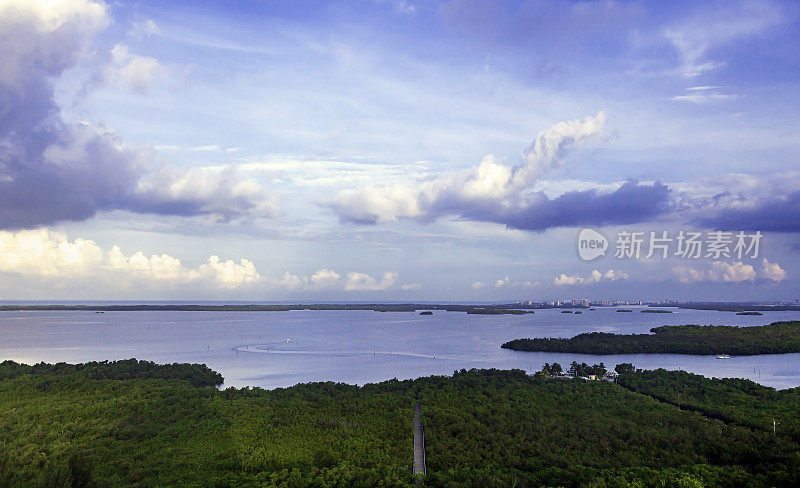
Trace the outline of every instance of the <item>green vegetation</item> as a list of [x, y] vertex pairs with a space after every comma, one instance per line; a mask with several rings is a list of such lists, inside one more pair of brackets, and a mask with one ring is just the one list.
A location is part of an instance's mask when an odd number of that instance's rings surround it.
[[796, 441], [800, 441], [800, 418], [797, 413], [800, 408], [800, 388], [777, 391], [748, 380], [734, 378], [712, 379], [682, 371], [668, 371], [660, 369], [653, 371], [640, 371], [635, 374], [621, 374], [619, 384], [633, 391], [644, 394], [687, 410], [700, 412], [709, 417], [723, 420], [728, 423], [746, 426], [753, 429], [769, 432], [773, 432], [773, 420], [776, 432], [790, 436]]
[[467, 315], [468, 314], [500, 315], [506, 314], [517, 315], [532, 314], [536, 312], [530, 310], [508, 309], [498, 308], [475, 308], [466, 310]]
[[624, 335], [594, 332], [581, 334], [571, 338], [550, 338], [518, 339], [503, 343], [502, 348], [523, 351], [540, 351], [597, 354], [657, 354], [662, 353], [704, 355], [724, 353], [735, 355], [746, 355], [792, 353], [800, 352], [800, 320], [789, 322], [776, 322], [763, 326], [744, 327], [687, 325], [658, 327], [651, 329], [652, 334], [636, 334]]
[[[594, 376], [602, 380], [608, 371], [603, 362], [598, 364], [590, 365], [586, 363], [578, 363], [574, 360], [570, 365], [569, 369], [566, 371], [566, 375], [577, 378], [587, 378]], [[536, 373], [536, 375], [548, 377], [555, 377], [564, 376], [564, 372], [562, 366], [558, 363], [550, 364], [546, 362], [542, 369]]]
[[645, 309], [640, 311], [642, 312], [640, 313], [672, 313], [674, 312], [670, 310], [656, 309]]
[[614, 371], [620, 375], [626, 374], [633, 373], [636, 371], [635, 367], [630, 363], [620, 363], [615, 366], [615, 367]]
[[735, 315], [745, 315], [758, 316], [763, 315], [763, 313], [756, 311], [746, 311], [742, 312], [739, 312]]
[[[165, 373], [148, 363], [126, 362], [79, 366], [27, 367], [6, 363], [0, 387], [0, 486], [95, 486], [366, 487], [415, 486], [411, 471], [413, 405], [422, 402], [428, 473], [417, 486], [430, 487], [580, 486], [607, 487], [797, 486], [800, 481], [799, 445], [789, 436], [740, 423], [726, 422], [684, 409], [605, 381], [561, 380], [528, 376], [521, 371], [462, 370], [449, 377], [431, 377], [405, 381], [394, 380], [362, 387], [330, 383], [305, 384], [285, 389], [218, 389], [193, 385], [209, 371], [203, 366], [170, 365]], [[779, 394], [736, 406], [747, 419], [747, 409], [782, 412], [785, 418], [798, 417], [800, 407]], [[752, 386], [710, 382], [692, 390], [725, 393], [750, 398]], [[638, 384], [632, 366], [624, 375], [627, 388], [645, 390], [647, 376]], [[710, 408], [725, 409], [726, 398], [715, 393], [702, 398]], [[668, 377], [654, 385], [682, 380]]]
[[616, 312], [633, 312], [633, 310], [627, 309], [620, 309], [616, 310]]
[[562, 366], [558, 363], [548, 364], [550, 363], [545, 363], [544, 367], [539, 371], [542, 375], [549, 376], [558, 376], [563, 374], [563, 370]]
[[749, 303], [723, 302], [707, 302], [703, 303], [689, 303], [676, 305], [677, 307], [687, 309], [725, 311], [733, 311], [737, 312], [742, 311], [800, 311], [800, 305], [765, 305]]
[[200, 387], [221, 385], [223, 381], [223, 376], [203, 365], [181, 363], [165, 364], [157, 364], [152, 362], [130, 359], [111, 362], [106, 361], [77, 364], [60, 363], [54, 364], [40, 363], [33, 365], [28, 365], [7, 361], [0, 363], [0, 380], [10, 379], [26, 375], [36, 375], [75, 376], [95, 380], [113, 379], [118, 380], [149, 379], [175, 379], [184, 380], [194, 386]]

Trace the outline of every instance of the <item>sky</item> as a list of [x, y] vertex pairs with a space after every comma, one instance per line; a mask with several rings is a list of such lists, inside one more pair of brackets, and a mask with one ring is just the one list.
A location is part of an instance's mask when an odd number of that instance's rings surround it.
[[[800, 298], [800, 71], [800, 8], [795, 2], [765, 1], [698, 2], [491, 0], [203, 1], [0, 0], [0, 300], [73, 300], [482, 301], [575, 299], [646, 300], [795, 300]], [[588, 259], [588, 236], [605, 248]]]

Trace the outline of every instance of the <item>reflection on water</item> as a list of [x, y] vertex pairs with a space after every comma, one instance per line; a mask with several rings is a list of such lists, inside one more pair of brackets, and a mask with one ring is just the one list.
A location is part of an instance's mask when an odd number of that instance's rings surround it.
[[579, 314], [561, 314], [559, 310], [538, 310], [534, 315], [469, 315], [457, 312], [437, 312], [431, 317], [408, 312], [336, 311], [248, 312], [116, 312], [46, 311], [0, 312], [0, 360], [9, 359], [22, 362], [77, 362], [135, 357], [160, 362], [201, 362], [222, 373], [228, 386], [281, 387], [308, 381], [333, 381], [360, 384], [394, 378], [404, 379], [434, 374], [449, 374], [461, 368], [519, 368], [528, 371], [537, 370], [546, 362], [603, 362], [608, 366], [627, 361], [641, 368], [681, 369], [715, 377], [742, 377], [780, 388], [800, 386], [800, 354], [751, 356], [720, 360], [713, 356], [649, 355], [600, 356], [552, 353], [527, 353], [500, 349], [500, 343], [520, 337], [569, 337], [584, 332], [643, 333], [656, 326], [673, 324], [760, 325], [779, 320], [800, 320], [799, 312], [769, 312], [762, 316], [738, 316], [730, 312], [678, 310], [671, 314], [617, 313], [615, 308], [599, 308]]

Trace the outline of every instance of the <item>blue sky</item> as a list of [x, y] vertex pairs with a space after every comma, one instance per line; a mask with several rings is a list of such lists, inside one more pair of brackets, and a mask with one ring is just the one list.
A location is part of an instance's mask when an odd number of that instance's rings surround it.
[[[798, 296], [800, 211], [798, 6], [793, 2], [721, 2], [523, 1], [173, 2], [68, 0], [44, 2], [11, 0], [0, 3], [0, 86], [0, 299], [25, 299], [459, 300], [464, 301], [569, 298], [740, 300], [795, 300]], [[709, 233], [715, 230], [764, 234], [758, 256], [614, 258], [615, 237], [620, 231]], [[578, 258], [577, 235], [582, 228], [597, 229], [608, 238], [613, 252], [587, 263]]]

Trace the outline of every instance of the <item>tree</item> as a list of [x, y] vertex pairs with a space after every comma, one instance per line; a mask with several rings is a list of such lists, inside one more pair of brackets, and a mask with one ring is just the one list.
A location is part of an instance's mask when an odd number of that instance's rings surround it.
[[552, 375], [560, 375], [563, 373], [563, 369], [559, 363], [553, 363], [550, 367], [550, 371]]
[[619, 374], [621, 375], [623, 374], [627, 374], [635, 372], [635, 367], [630, 363], [619, 363], [621, 364], [617, 364], [614, 370]]
[[579, 364], [575, 361], [574, 360], [571, 364], [570, 362], [570, 367], [568, 370], [568, 374], [569, 374], [573, 376], [580, 376], [580, 368]]
[[603, 362], [602, 362], [597, 365], [592, 366], [593, 374], [594, 374], [598, 376], [603, 376], [606, 374], [607, 370]]

